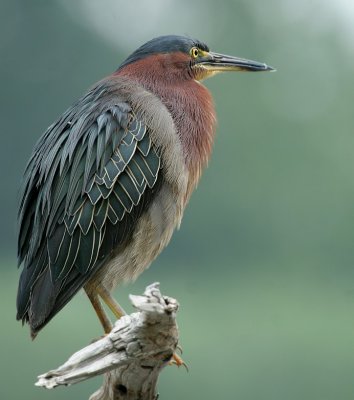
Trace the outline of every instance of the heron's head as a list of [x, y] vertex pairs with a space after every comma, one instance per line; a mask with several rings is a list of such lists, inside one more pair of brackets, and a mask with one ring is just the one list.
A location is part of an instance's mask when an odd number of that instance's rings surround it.
[[198, 40], [192, 39], [188, 37], [173, 35], [159, 37], [151, 40], [144, 44], [132, 53], [120, 66], [117, 72], [126, 70], [135, 71], [135, 74], [145, 74], [149, 75], [154, 74], [157, 81], [159, 78], [172, 79], [178, 76], [185, 78], [191, 78], [197, 80], [203, 80], [219, 72], [236, 71], [249, 71], [253, 72], [264, 71], [273, 71], [274, 69], [266, 64], [242, 58], [222, 54], [210, 51], [209, 46]]

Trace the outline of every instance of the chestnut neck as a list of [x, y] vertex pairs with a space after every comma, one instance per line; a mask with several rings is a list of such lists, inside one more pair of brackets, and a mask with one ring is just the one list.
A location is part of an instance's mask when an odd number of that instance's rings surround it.
[[207, 89], [197, 81], [189, 65], [189, 56], [182, 53], [175, 53], [171, 54], [159, 54], [150, 56], [117, 70], [116, 75], [129, 77], [138, 82], [145, 88], [158, 96], [170, 112], [173, 119], [182, 145], [185, 162], [195, 181], [193, 186], [196, 184], [202, 170], [208, 161], [211, 153], [214, 137], [216, 120], [214, 107], [211, 95]]

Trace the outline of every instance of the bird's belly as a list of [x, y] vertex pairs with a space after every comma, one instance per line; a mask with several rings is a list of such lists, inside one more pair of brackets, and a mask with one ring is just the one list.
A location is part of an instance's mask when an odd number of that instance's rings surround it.
[[174, 231], [180, 224], [185, 205], [184, 196], [176, 196], [176, 193], [171, 186], [165, 183], [151, 205], [147, 212], [141, 216], [128, 245], [122, 250], [116, 252], [108, 263], [100, 269], [95, 277], [95, 282], [102, 284], [110, 291], [120, 283], [135, 280], [152, 262], [169, 242]]

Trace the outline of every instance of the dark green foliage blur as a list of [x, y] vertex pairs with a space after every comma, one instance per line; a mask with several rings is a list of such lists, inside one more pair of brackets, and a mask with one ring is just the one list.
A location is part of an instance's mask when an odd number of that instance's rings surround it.
[[187, 210], [181, 229], [161, 256], [136, 283], [117, 290], [115, 296], [130, 311], [128, 293], [140, 294], [147, 284], [160, 280], [163, 292], [178, 299], [182, 305], [178, 318], [185, 360], [190, 368], [190, 373], [170, 367], [162, 375], [159, 384], [161, 399], [326, 400], [354, 398], [354, 140], [353, 118], [354, 94], [353, 6], [350, 2], [271, 0], [188, 1], [52, 0], [1, 0], [0, 7], [1, 222], [0, 227], [1, 264], [0, 295], [1, 332], [0, 399], [86, 399], [100, 384], [100, 378], [76, 386], [46, 391], [33, 386], [37, 375], [61, 364], [71, 354], [101, 334], [100, 326], [85, 296], [81, 292], [32, 343], [28, 331], [15, 321], [15, 298], [17, 282], [15, 232], [17, 194], [22, 172], [36, 140], [49, 124], [92, 84], [115, 69], [132, 50], [151, 37], [169, 33], [186, 34], [206, 41], [213, 50], [263, 61], [277, 68], [276, 74], [222, 74], [206, 82], [213, 93], [218, 113], [218, 132], [213, 157]]

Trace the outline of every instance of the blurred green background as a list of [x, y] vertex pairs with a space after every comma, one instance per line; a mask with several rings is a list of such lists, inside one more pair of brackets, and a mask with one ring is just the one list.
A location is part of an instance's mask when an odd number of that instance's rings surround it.
[[354, 3], [346, 0], [268, 0], [221, 1], [157, 0], [153, 1], [87, 0], [0, 0], [0, 24], [1, 210], [0, 242], [1, 248], [0, 312], [1, 316], [0, 399], [85, 399], [102, 383], [100, 378], [71, 387], [46, 391], [33, 386], [37, 375], [61, 364], [73, 352], [102, 333], [88, 300], [79, 293], [32, 344], [27, 330], [15, 321], [15, 297], [18, 275], [16, 268], [15, 228], [17, 195], [22, 172], [35, 142], [45, 128], [94, 82], [113, 71], [131, 51], [151, 37], [169, 33], [187, 34], [207, 42], [212, 50], [264, 61], [277, 68], [278, 72], [271, 74], [224, 74], [205, 82], [214, 95], [219, 120], [217, 139], [211, 163], [189, 205], [180, 231], [176, 233], [170, 245], [147, 272], [134, 284], [118, 289], [115, 295], [130, 312], [128, 293], [140, 294], [147, 284], [160, 280], [163, 292], [178, 299], [181, 305], [178, 319], [185, 360], [190, 368], [190, 373], [170, 367], [161, 376], [159, 387], [161, 399], [184, 399], [301, 400], [354, 399], [354, 135], [353, 131], [354, 77]]

